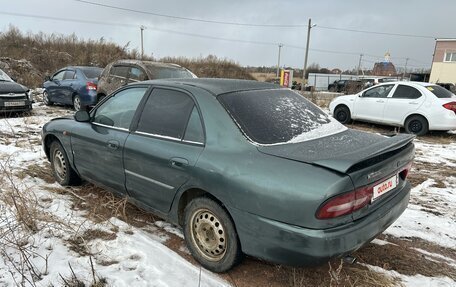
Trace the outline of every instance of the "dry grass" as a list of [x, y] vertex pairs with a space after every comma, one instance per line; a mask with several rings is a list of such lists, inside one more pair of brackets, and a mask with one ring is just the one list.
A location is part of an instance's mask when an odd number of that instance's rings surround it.
[[180, 57], [168, 57], [160, 59], [161, 62], [175, 63], [190, 70], [194, 73], [199, 77], [206, 78], [226, 78], [241, 79], [254, 80], [255, 78], [244, 68], [230, 60], [226, 59], [220, 59], [212, 55], [210, 55], [204, 58], [195, 58], [191, 59]]

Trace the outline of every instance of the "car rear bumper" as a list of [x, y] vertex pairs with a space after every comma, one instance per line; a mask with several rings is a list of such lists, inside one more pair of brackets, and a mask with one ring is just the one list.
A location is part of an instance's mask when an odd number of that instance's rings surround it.
[[407, 181], [400, 192], [386, 202], [383, 206], [367, 216], [345, 225], [323, 230], [317, 229], [308, 229], [275, 221], [235, 209], [230, 209], [237, 228], [243, 252], [249, 255], [263, 259], [274, 263], [298, 266], [302, 265], [313, 266], [327, 262], [330, 258], [343, 256], [352, 253], [369, 242], [391, 225], [403, 212], [407, 207], [410, 195], [410, 185]]
[[95, 90], [91, 90], [86, 93], [82, 94], [80, 94], [81, 105], [86, 106], [92, 106], [96, 105], [98, 100], [96, 91]]

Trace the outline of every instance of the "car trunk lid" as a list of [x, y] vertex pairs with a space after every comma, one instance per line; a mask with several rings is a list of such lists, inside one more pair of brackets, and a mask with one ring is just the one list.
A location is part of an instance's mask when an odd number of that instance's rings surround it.
[[343, 132], [313, 140], [292, 144], [265, 146], [259, 146], [258, 151], [270, 155], [314, 165], [326, 168], [335, 172], [348, 175], [351, 179], [355, 190], [362, 187], [377, 185], [397, 175], [398, 180], [396, 188], [375, 199], [365, 207], [351, 214], [354, 220], [365, 216], [375, 210], [403, 187], [405, 183], [398, 175], [413, 159], [414, 147], [412, 143], [414, 136], [402, 134], [391, 136], [385, 136], [348, 129]]

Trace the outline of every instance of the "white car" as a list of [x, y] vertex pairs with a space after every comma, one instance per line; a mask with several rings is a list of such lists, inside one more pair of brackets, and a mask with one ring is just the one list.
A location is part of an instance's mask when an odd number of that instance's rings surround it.
[[414, 82], [391, 82], [377, 85], [362, 91], [358, 94], [342, 96], [336, 98], [330, 104], [330, 113], [340, 122], [346, 124], [352, 120], [356, 120], [395, 126], [404, 127], [406, 132], [418, 135], [424, 135], [430, 130], [437, 130], [446, 131], [456, 129], [456, 96], [451, 92], [440, 86], [428, 83]]

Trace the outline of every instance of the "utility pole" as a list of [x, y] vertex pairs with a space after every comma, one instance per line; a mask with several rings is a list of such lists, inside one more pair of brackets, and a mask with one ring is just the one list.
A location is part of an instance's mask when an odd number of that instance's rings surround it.
[[409, 58], [406, 58], [406, 60], [404, 70], [402, 77], [402, 81], [405, 76], [407, 68], [407, 63], [408, 65]]
[[141, 60], [142, 60], [144, 56], [144, 52], [143, 37], [143, 32], [146, 27], [142, 25], [140, 26], [141, 36]]
[[311, 18], [309, 18], [307, 34], [307, 39], [306, 48], [304, 65], [303, 70], [302, 80], [301, 91], [304, 91], [306, 83], [307, 83], [306, 79], [306, 75], [308, 56], [309, 48], [310, 36], [311, 28], [315, 27], [316, 25], [317, 24], [312, 25], [311, 22]]
[[277, 79], [279, 77], [280, 67], [281, 50], [281, 49], [283, 46], [283, 44], [279, 43], [278, 46], [278, 59], [277, 70], [276, 75]]
[[359, 62], [358, 67], [357, 75], [359, 76], [360, 73], [361, 65], [363, 54], [360, 54]]

